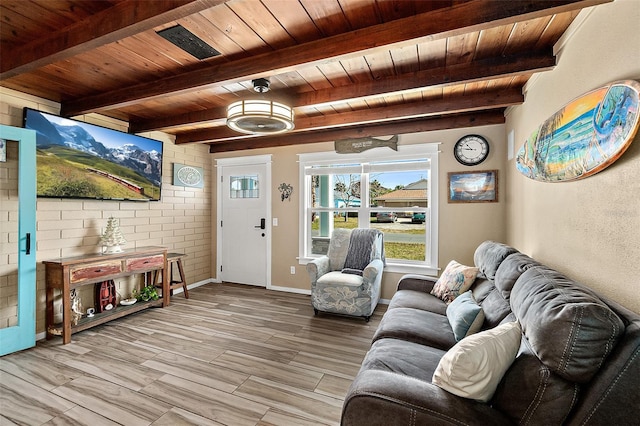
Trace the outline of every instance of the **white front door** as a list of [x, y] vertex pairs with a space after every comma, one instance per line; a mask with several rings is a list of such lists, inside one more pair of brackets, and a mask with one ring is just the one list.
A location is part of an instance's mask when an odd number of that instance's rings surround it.
[[218, 271], [223, 281], [268, 287], [270, 283], [270, 243], [271, 239], [270, 190], [270, 156], [257, 156], [218, 160], [218, 223]]

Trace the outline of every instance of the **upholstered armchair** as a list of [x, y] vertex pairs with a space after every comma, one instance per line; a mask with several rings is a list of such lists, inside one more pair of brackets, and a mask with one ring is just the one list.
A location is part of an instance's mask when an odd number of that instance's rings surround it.
[[383, 233], [374, 229], [359, 229], [335, 229], [332, 233], [327, 254], [308, 263], [307, 268], [311, 283], [311, 299], [315, 314], [323, 312], [353, 316], [362, 316], [368, 322], [379, 300], [381, 291], [381, 282], [384, 265]]

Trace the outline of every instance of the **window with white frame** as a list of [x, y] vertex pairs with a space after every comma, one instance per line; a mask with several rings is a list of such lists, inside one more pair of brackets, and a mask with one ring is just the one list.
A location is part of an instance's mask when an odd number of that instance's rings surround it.
[[326, 253], [331, 233], [336, 228], [375, 228], [384, 232], [384, 243], [387, 262], [386, 270], [393, 272], [416, 272], [435, 275], [437, 271], [438, 153], [438, 144], [400, 146], [396, 152], [378, 149], [356, 154], [316, 153], [299, 155], [301, 196], [300, 249], [301, 264]]

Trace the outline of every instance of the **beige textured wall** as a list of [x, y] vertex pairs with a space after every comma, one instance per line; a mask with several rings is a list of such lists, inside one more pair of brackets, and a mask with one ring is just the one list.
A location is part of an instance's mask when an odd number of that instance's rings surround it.
[[[153, 132], [142, 135], [163, 141], [163, 176], [161, 202], [127, 202], [80, 200], [68, 200], [39, 198], [37, 202], [37, 311], [36, 326], [38, 334], [44, 331], [45, 289], [43, 260], [99, 252], [98, 243], [108, 218], [112, 216], [120, 219], [121, 230], [127, 241], [125, 248], [131, 248], [154, 245], [165, 246], [171, 251], [179, 251], [189, 255], [183, 260], [187, 283], [191, 284], [209, 280], [213, 276], [211, 256], [211, 184], [212, 168], [207, 146], [201, 145], [176, 146], [167, 133]], [[22, 127], [22, 108], [25, 106], [56, 114], [60, 108], [57, 104], [7, 89], [0, 89], [0, 124]], [[173, 162], [203, 167], [206, 179], [204, 189], [187, 188], [172, 185]], [[128, 130], [122, 122], [95, 115], [89, 115], [81, 118], [85, 121], [123, 131]], [[4, 205], [11, 195], [11, 189], [3, 190], [8, 183], [4, 181], [4, 174], [0, 171], [0, 199]], [[116, 290], [127, 298], [134, 284], [129, 280], [120, 280]], [[83, 304], [91, 304], [91, 290], [88, 285], [83, 295]], [[3, 291], [10, 294], [11, 290], [0, 285], [0, 308], [3, 301]], [[0, 240], [5, 241], [11, 237], [0, 227]], [[11, 266], [7, 264], [2, 270], [3, 276], [10, 277], [6, 272]], [[7, 278], [7, 282], [14, 282], [14, 278]], [[3, 255], [3, 261], [8, 258]]]
[[[506, 146], [504, 125], [494, 125], [474, 128], [400, 135], [399, 144], [440, 143], [439, 178], [439, 223], [439, 267], [444, 268], [449, 261], [454, 258], [462, 263], [473, 264], [473, 253], [478, 244], [487, 239], [502, 241], [506, 238], [505, 227], [505, 181], [503, 177], [506, 158]], [[272, 184], [273, 188], [272, 209], [272, 217], [278, 218], [279, 226], [272, 229], [272, 286], [309, 291], [310, 285], [304, 265], [298, 265], [299, 199], [300, 195], [297, 154], [310, 152], [333, 151], [333, 142], [267, 149], [262, 149], [220, 154], [213, 154], [213, 159], [268, 154], [272, 154]], [[447, 173], [453, 171], [493, 170], [499, 170], [499, 203], [447, 204]], [[476, 133], [484, 136], [490, 141], [491, 147], [489, 158], [481, 165], [473, 167], [465, 167], [456, 162], [453, 156], [453, 146], [459, 138], [470, 133]], [[382, 298], [390, 299], [395, 291], [398, 278], [403, 274], [393, 273], [384, 273]], [[277, 186], [283, 182], [292, 184], [294, 188], [292, 200], [281, 202]], [[296, 266], [296, 275], [290, 275], [290, 266]], [[215, 224], [215, 210], [212, 217]]]
[[[638, 279], [640, 273], [640, 140], [637, 136], [635, 141], [620, 159], [602, 172], [580, 181], [561, 183], [540, 183], [525, 178], [516, 171], [514, 161], [509, 161], [507, 191], [508, 241], [520, 250], [557, 269], [635, 311], [640, 313], [640, 296], [638, 292]], [[640, 18], [640, 3], [636, 0], [618, 0], [613, 3], [598, 6], [589, 13], [583, 13], [566, 44], [560, 47], [559, 64], [555, 70], [541, 75], [529, 86], [524, 105], [515, 108], [507, 115], [507, 131], [514, 130], [517, 151], [532, 131], [543, 121], [569, 101], [590, 90], [619, 79], [640, 79], [640, 34], [637, 29]]]

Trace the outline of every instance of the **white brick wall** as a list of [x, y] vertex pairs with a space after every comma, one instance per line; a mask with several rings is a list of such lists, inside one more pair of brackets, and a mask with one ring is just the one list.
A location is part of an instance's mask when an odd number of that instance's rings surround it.
[[[207, 144], [174, 145], [172, 136], [161, 132], [149, 132], [141, 136], [163, 141], [163, 172], [161, 202], [126, 202], [38, 198], [37, 204], [37, 238], [36, 254], [38, 263], [37, 274], [37, 333], [44, 332], [45, 290], [43, 260], [97, 252], [100, 237], [110, 216], [120, 219], [121, 229], [127, 241], [125, 248], [159, 245], [187, 254], [183, 261], [187, 283], [193, 283], [209, 279], [215, 275], [212, 270], [211, 187], [213, 172]], [[17, 223], [11, 231], [5, 224], [10, 220], [17, 221], [17, 203], [8, 194], [17, 192], [17, 166], [14, 162], [0, 163], [0, 218], [4, 223], [0, 224], [0, 328], [9, 325], [15, 316], [17, 286], [15, 276], [16, 265], [15, 242], [17, 235]], [[0, 124], [22, 127], [22, 109], [26, 106], [55, 114], [59, 112], [59, 104], [0, 87]], [[172, 185], [173, 162], [203, 167], [206, 180], [204, 189], [186, 188]], [[76, 119], [127, 132], [127, 123], [94, 114], [87, 114]], [[128, 297], [138, 278], [118, 281], [117, 290], [124, 297]], [[93, 304], [92, 287], [88, 286], [82, 293], [84, 308]], [[53, 311], [59, 313], [61, 309], [57, 305]], [[17, 160], [17, 152], [12, 157]]]

